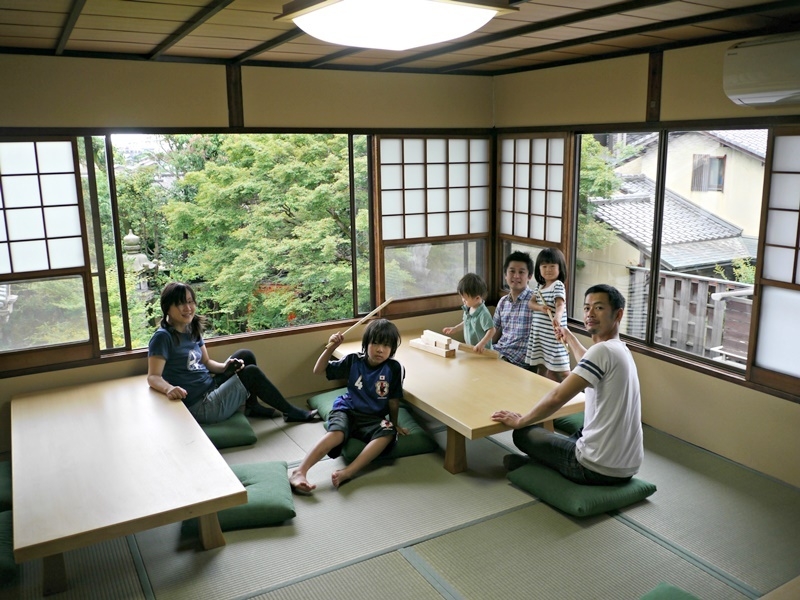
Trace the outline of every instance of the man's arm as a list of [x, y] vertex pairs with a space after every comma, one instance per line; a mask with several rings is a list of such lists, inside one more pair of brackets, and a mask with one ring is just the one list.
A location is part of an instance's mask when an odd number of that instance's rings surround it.
[[502, 410], [493, 413], [491, 417], [493, 421], [501, 422], [514, 429], [518, 429], [544, 420], [553, 414], [565, 404], [588, 386], [588, 382], [578, 375], [570, 373], [566, 379], [548, 393], [524, 416], [514, 412]]

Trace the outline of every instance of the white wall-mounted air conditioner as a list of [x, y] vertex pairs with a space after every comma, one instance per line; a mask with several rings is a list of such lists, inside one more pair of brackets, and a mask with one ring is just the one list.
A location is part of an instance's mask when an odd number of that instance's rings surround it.
[[723, 79], [723, 87], [727, 96], [736, 104], [758, 107], [800, 104], [800, 32], [791, 34], [779, 35], [738, 43], [727, 50], [724, 58]]

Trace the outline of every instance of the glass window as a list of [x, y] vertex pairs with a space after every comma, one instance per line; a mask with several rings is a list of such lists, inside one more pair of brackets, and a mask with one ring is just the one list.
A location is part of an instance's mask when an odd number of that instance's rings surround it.
[[[663, 174], [663, 189], [659, 189], [659, 133], [581, 135], [577, 270], [574, 302], [578, 302], [578, 291], [600, 281], [610, 283], [625, 293], [628, 304], [621, 332], [644, 341], [744, 370], [747, 361], [767, 138], [767, 130], [719, 130], [711, 131], [676, 131], [666, 134], [666, 168]], [[656, 298], [651, 300], [651, 277], [657, 277]], [[650, 322], [648, 314], [655, 305], [655, 320]]]
[[476, 273], [486, 280], [486, 275], [484, 267], [485, 243], [482, 239], [447, 243], [431, 243], [402, 246], [391, 246], [386, 248], [384, 262], [387, 298], [402, 299], [420, 296], [455, 293], [458, 282], [463, 275], [469, 272]]
[[94, 311], [89, 302], [87, 256], [84, 246], [84, 223], [79, 199], [80, 191], [75, 141], [47, 139], [0, 143], [0, 353], [19, 353], [4, 356], [4, 367], [13, 368], [37, 365], [38, 358], [32, 358], [27, 351], [71, 343], [73, 350], [66, 356], [70, 360], [90, 356], [92, 351], [89, 323]]
[[383, 246], [382, 276], [385, 296], [400, 299], [437, 295], [454, 295], [453, 304], [459, 303], [455, 293], [459, 279], [467, 272], [474, 272], [486, 278], [486, 249], [493, 222], [491, 216], [491, 140], [487, 137], [463, 138], [380, 137], [378, 141], [379, 179], [378, 188], [380, 192], [376, 202], [381, 227], [379, 239]]
[[[198, 294], [210, 337], [330, 321], [369, 311], [372, 298], [369, 137], [325, 134], [182, 134], [166, 135], [112, 135], [61, 140], [29, 140], [0, 143], [0, 352], [16, 352], [4, 357], [3, 368], [12, 369], [97, 357], [99, 352], [145, 347], [160, 320], [159, 294], [166, 281], [179, 280], [192, 284]], [[33, 349], [63, 344], [80, 345], [80, 351], [39, 353], [35, 356], [19, 354]]]

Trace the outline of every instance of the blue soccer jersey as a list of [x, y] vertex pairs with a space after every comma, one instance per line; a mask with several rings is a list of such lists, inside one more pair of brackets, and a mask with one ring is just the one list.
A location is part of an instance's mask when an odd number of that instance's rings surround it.
[[402, 383], [404, 375], [403, 367], [395, 359], [389, 359], [375, 368], [369, 367], [366, 355], [353, 353], [337, 361], [330, 361], [326, 368], [326, 379], [333, 380], [347, 378], [347, 393], [337, 398], [333, 406], [333, 410], [350, 410], [383, 417], [388, 413], [388, 400], [393, 399], [403, 399]]

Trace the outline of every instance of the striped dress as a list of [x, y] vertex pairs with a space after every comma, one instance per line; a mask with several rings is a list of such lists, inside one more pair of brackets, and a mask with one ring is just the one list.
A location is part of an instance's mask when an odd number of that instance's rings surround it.
[[[526, 356], [526, 362], [530, 365], [543, 365], [549, 370], [555, 372], [568, 372], [570, 368], [569, 354], [563, 345], [555, 337], [551, 321], [546, 312], [532, 311], [531, 325]], [[564, 284], [557, 280], [548, 288], [537, 286], [532, 297], [538, 300], [537, 288], [540, 292], [554, 315], [556, 298], [562, 298], [566, 303], [566, 292]], [[561, 325], [566, 327], [567, 323], [566, 310], [561, 318]]]

